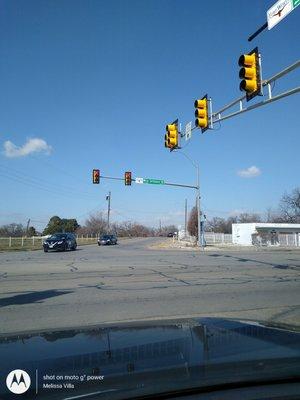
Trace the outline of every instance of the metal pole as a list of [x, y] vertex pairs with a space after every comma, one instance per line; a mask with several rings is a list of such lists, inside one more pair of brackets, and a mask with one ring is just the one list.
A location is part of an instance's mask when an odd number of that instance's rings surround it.
[[212, 115], [213, 113], [212, 102], [212, 98], [209, 99], [209, 104], [210, 112], [209, 110], [210, 116], [210, 121], [209, 126], [210, 124], [209, 128], [212, 129], [213, 129], [213, 119]]
[[[259, 70], [260, 74], [259, 78], [261, 83], [263, 82], [262, 65], [262, 60], [261, 53], [258, 54]], [[264, 86], [262, 83], [261, 85], [260, 96], [264, 96], [264, 92], [263, 88]]]
[[29, 226], [30, 222], [30, 219], [28, 219], [26, 229], [26, 238], [28, 235]]
[[[266, 80], [262, 80], [262, 86], [266, 86], [274, 81], [275, 81], [299, 67], [300, 67], [300, 59], [288, 67]], [[240, 110], [241, 108], [241, 102], [247, 98], [244, 94], [243, 96], [238, 98], [217, 111], [212, 113], [212, 117], [214, 120], [214, 122], [218, 122], [224, 120], [224, 119], [221, 115], [224, 111], [234, 106], [235, 104], [240, 103]], [[282, 98], [296, 93], [299, 91], [299, 87], [298, 87], [281, 94], [275, 97], [275, 100], [278, 100]], [[262, 106], [267, 104], [271, 101], [263, 101], [259, 103], [258, 102], [258, 106]], [[232, 117], [240, 113], [238, 111], [237, 113], [229, 114], [231, 118]], [[250, 107], [240, 111], [248, 111], [254, 108]], [[227, 116], [224, 117], [227, 119]]]
[[[187, 158], [195, 168], [197, 171], [197, 179], [196, 186], [188, 186], [193, 188], [196, 189], [196, 203], [197, 211], [198, 229], [198, 241], [197, 243], [200, 248], [201, 246], [201, 223], [200, 219], [201, 214], [200, 199], [200, 176], [199, 165], [194, 162], [185, 152], [182, 151], [178, 154], [181, 154]], [[186, 187], [188, 187], [187, 184]]]
[[165, 182], [164, 185], [167, 186], [183, 187], [197, 189], [197, 186], [189, 185], [178, 184]]
[[187, 236], [187, 199], [185, 199], [185, 236]]
[[[163, 185], [168, 186], [170, 186], [183, 187], [196, 189], [196, 186], [190, 185], [181, 184], [173, 183], [164, 182]], [[113, 177], [107, 176], [102, 176], [101, 174], [100, 178], [116, 180], [119, 180], [124, 181], [124, 178]], [[136, 180], [136, 178], [132, 178], [132, 181], [135, 182]], [[108, 201], [108, 198], [107, 199]]]
[[300, 67], [300, 59], [293, 64], [276, 74], [270, 78], [262, 82], [262, 83], [264, 86], [267, 85], [267, 84], [279, 79], [280, 78], [285, 75], [297, 68]]
[[198, 224], [198, 246], [201, 247], [201, 241], [202, 243], [201, 236], [201, 217], [200, 198], [200, 178], [199, 165], [197, 165], [197, 192], [196, 190], [197, 196], [197, 206]]
[[271, 103], [283, 98], [297, 93], [300, 92], [300, 86], [280, 94], [269, 99], [252, 105], [247, 108], [245, 108], [242, 110], [234, 112], [223, 117], [217, 119], [216, 121], [223, 121], [227, 119], [231, 118], [242, 113], [244, 113], [255, 109], [260, 107]]
[[111, 193], [109, 190], [109, 195], [107, 197], [108, 203], [108, 207], [107, 222], [107, 228], [109, 232], [110, 226], [110, 205], [111, 197]]
[[256, 32], [251, 35], [248, 39], [249, 43], [251, 41], [263, 31], [268, 27], [268, 23], [266, 21]]

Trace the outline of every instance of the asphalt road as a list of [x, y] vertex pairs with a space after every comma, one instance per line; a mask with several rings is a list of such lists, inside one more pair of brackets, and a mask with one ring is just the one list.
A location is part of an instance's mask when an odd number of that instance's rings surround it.
[[76, 252], [54, 253], [44, 253], [40, 251], [18, 252], [0, 252], [0, 334], [92, 325], [100, 323], [164, 317], [197, 316], [218, 316], [257, 320], [296, 325], [300, 326], [300, 250], [252, 251], [217, 250], [201, 252], [197, 251], [156, 249], [151, 247], [166, 239], [159, 238], [122, 240], [118, 246], [102, 246], [92, 245], [79, 247]]

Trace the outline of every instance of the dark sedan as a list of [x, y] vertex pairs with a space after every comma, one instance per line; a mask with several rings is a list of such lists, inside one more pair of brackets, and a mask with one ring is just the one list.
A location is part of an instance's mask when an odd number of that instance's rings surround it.
[[114, 235], [102, 235], [98, 240], [98, 245], [116, 245], [117, 243], [117, 237]]
[[77, 246], [77, 244], [76, 239], [74, 235], [69, 233], [56, 233], [45, 240], [43, 244], [44, 252], [48, 252], [50, 250], [61, 251], [72, 250], [76, 250]]

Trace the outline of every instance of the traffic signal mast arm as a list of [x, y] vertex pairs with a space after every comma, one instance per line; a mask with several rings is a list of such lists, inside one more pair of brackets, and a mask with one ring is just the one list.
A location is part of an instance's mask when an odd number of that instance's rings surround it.
[[[259, 94], [264, 97], [263, 87], [267, 87], [267, 99], [259, 102], [247, 107], [243, 106], [243, 102], [252, 98], [251, 93], [247, 93], [244, 95], [239, 97], [223, 107], [219, 110], [215, 112], [212, 111], [212, 99], [208, 97], [207, 101], [209, 104], [209, 110], [207, 118], [207, 123], [208, 125], [206, 129], [213, 129], [214, 123], [222, 121], [236, 116], [242, 113], [258, 108], [286, 97], [300, 92], [300, 86], [294, 88], [287, 91], [281, 93], [273, 97], [271, 84], [296, 69], [300, 66], [300, 59], [294, 63], [276, 74], [267, 80], [263, 80], [260, 75], [258, 83], [260, 87], [255, 89], [259, 89], [255, 95]], [[222, 115], [225, 111], [231, 108], [237, 104], [239, 104], [239, 110], [226, 115]], [[193, 131], [201, 126], [195, 124], [191, 129]], [[185, 136], [184, 132], [179, 134], [181, 138]], [[259, 71], [255, 71], [261, 73], [261, 67], [259, 64]], [[249, 76], [247, 70], [242, 72]], [[196, 109], [199, 103], [195, 102], [195, 107]], [[241, 61], [249, 62], [249, 59], [244, 61], [243, 57]], [[246, 83], [241, 83], [242, 87]], [[196, 117], [198, 118], [198, 114]]]
[[[229, 103], [219, 110], [211, 114], [211, 119], [213, 123], [219, 122], [233, 117], [240, 114], [268, 104], [272, 102], [276, 101], [296, 93], [300, 92], [300, 86], [282, 93], [276, 96], [273, 96], [272, 93], [271, 83], [275, 82], [292, 71], [296, 69], [300, 66], [300, 59], [293, 64], [266, 80], [262, 80], [262, 85], [263, 87], [267, 86], [268, 90], [268, 97], [267, 99], [247, 107], [243, 107], [243, 101], [246, 100], [247, 95], [244, 95]], [[231, 108], [238, 103], [239, 105], [239, 110], [229, 114], [222, 116], [223, 112]]]
[[[169, 186], [182, 187], [190, 188], [194, 189], [198, 189], [198, 187], [193, 185], [180, 184], [176, 183], [166, 182], [164, 181], [163, 185]], [[115, 177], [100, 175], [100, 178], [103, 179], [117, 180], [125, 182], [124, 181], [124, 177], [120, 178], [119, 177]], [[136, 182], [136, 178], [131, 178], [131, 180], [132, 182]]]

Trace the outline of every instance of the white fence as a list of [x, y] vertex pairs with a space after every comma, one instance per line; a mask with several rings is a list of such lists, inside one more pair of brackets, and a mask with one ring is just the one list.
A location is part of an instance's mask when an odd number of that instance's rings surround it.
[[[219, 233], [209, 232], [205, 232], [204, 235], [205, 241], [207, 245], [220, 244], [232, 244], [232, 235], [230, 234]], [[177, 239], [180, 241], [187, 242], [195, 245], [196, 243], [196, 239], [194, 236], [186, 235], [182, 235]]]
[[206, 243], [207, 244], [211, 245], [212, 244], [232, 244], [232, 235], [230, 234], [219, 233], [209, 232], [205, 232], [204, 236]]
[[[33, 248], [42, 248], [42, 243], [45, 238], [36, 236], [34, 237], [4, 237], [0, 238], [0, 250], [6, 249]], [[266, 246], [295, 247], [300, 247], [300, 234], [278, 234], [278, 241], [275, 243], [265, 243], [262, 245]], [[209, 232], [205, 232], [204, 237], [207, 245], [222, 244], [232, 244], [232, 235], [230, 234], [219, 233]], [[87, 244], [92, 243], [96, 243], [98, 235], [77, 235], [76, 238], [79, 245]], [[195, 237], [186, 237], [181, 240], [183, 240], [195, 244]]]
[[[270, 242], [264, 244], [265, 246], [269, 246], [292, 247], [300, 247], [300, 234], [294, 233], [290, 234], [286, 234], [282, 233], [284, 234], [278, 234], [278, 239], [279, 240], [274, 243]], [[227, 234], [210, 232], [206, 232], [204, 235], [206, 242], [206, 244], [210, 245], [217, 244], [232, 244], [232, 236], [231, 234]]]
[[[14, 249], [21, 248], [35, 248], [39, 247], [42, 248], [43, 240], [45, 240], [45, 237], [42, 237], [35, 236], [31, 237], [4, 237], [0, 238], [0, 249], [10, 248]], [[76, 238], [78, 244], [81, 244], [96, 243], [98, 236], [99, 235], [77, 235]]]
[[[300, 234], [292, 233], [294, 234], [278, 234], [278, 239], [275, 243], [269, 242], [265, 242], [260, 245], [262, 246], [295, 247], [300, 247]], [[206, 245], [223, 244], [228, 244], [228, 245], [232, 244], [232, 235], [230, 234], [219, 233], [209, 232], [205, 232], [204, 234]], [[195, 243], [195, 238], [190, 236], [186, 237], [183, 237], [181, 240], [192, 243]], [[256, 243], [257, 247], [260, 244]]]
[[299, 247], [300, 245], [300, 234], [295, 233], [293, 234], [279, 234], [278, 236], [278, 240], [279, 246], [294, 247]]

